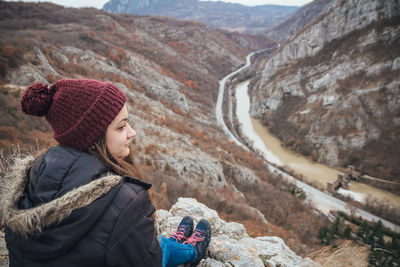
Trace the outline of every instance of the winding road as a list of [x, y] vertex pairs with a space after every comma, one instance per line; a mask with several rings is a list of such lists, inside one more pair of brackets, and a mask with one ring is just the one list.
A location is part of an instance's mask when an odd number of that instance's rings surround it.
[[[329, 216], [329, 210], [339, 210], [348, 213], [352, 210], [356, 216], [359, 216], [367, 220], [376, 222], [381, 220], [382, 224], [394, 231], [400, 232], [400, 226], [394, 224], [363, 210], [354, 207], [350, 207], [347, 203], [298, 180], [286, 173], [278, 169], [269, 163], [267, 154], [272, 152], [270, 151], [261, 151], [262, 155], [269, 170], [273, 173], [281, 174], [284, 178], [289, 180], [302, 189], [307, 195], [307, 199], [311, 201], [316, 209]], [[229, 130], [224, 121], [223, 117], [222, 106], [225, 87], [226, 82], [235, 75], [249, 67], [251, 63], [251, 57], [257, 53], [260, 53], [269, 49], [263, 49], [249, 54], [246, 59], [246, 64], [242, 67], [224, 77], [219, 83], [219, 91], [216, 108], [216, 116], [218, 123], [230, 139], [240, 146], [248, 150], [250, 149], [234, 136], [234, 134]], [[246, 136], [254, 142], [258, 141], [255, 133], [254, 132]], [[250, 100], [237, 97], [237, 101], [248, 101]], [[248, 118], [244, 120], [250, 120], [250, 116], [247, 109]], [[246, 96], [248, 98], [247, 89], [246, 91]], [[237, 119], [241, 122], [240, 118]]]
[[223, 79], [219, 81], [219, 92], [216, 107], [216, 116], [218, 123], [228, 137], [238, 145], [242, 147], [247, 150], [250, 150], [246, 146], [241, 143], [231, 132], [228, 127], [227, 127], [223, 118], [222, 108], [223, 98], [225, 87], [226, 81], [250, 66], [251, 62], [250, 60], [253, 55], [258, 52], [254, 52], [250, 54], [249, 54], [246, 59], [246, 64], [240, 68], [224, 77]]

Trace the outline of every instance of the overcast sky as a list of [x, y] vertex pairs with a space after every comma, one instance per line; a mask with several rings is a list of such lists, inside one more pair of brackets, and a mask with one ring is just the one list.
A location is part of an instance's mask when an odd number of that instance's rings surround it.
[[[66, 6], [71, 7], [93, 7], [101, 9], [105, 3], [110, 0], [46, 0], [48, 1], [40, 0], [23, 0], [26, 2], [52, 2], [57, 4]], [[245, 5], [251, 6], [268, 4], [283, 5], [299, 6], [303, 5], [312, 1], [313, 0], [224, 0], [224, 2], [239, 3]], [[210, 0], [213, 1], [219, 1], [217, 0]], [[202, 0], [200, 1], [206, 1]], [[6, 0], [9, 1], [11, 0]]]
[[[223, 0], [223, 2], [238, 3], [249, 6], [263, 5], [268, 4], [280, 5], [297, 6], [301, 6], [310, 2], [312, 2], [312, 0]], [[220, 1], [218, 0], [199, 0], [202, 1]]]

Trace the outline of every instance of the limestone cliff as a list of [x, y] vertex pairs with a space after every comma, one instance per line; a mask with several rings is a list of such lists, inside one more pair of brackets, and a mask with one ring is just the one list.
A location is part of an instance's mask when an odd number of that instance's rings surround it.
[[335, 1], [329, 0], [315, 0], [297, 10], [295, 14], [288, 19], [282, 23], [267, 31], [267, 35], [278, 42], [283, 43], [291, 37], [296, 34], [296, 32], [303, 28], [310, 22], [322, 13], [325, 8], [329, 8]]
[[400, 173], [398, 164], [399, 152], [393, 148], [400, 144], [398, 129], [400, 122], [400, 52], [399, 48], [400, 32], [400, 9], [398, 1], [392, 0], [383, 1], [375, 0], [347, 0], [334, 2], [330, 8], [291, 38], [268, 60], [251, 93], [252, 100], [251, 115], [263, 119], [276, 134], [289, 146], [307, 155], [311, 155], [316, 160], [332, 165], [354, 164], [364, 171], [389, 178], [398, 178]]

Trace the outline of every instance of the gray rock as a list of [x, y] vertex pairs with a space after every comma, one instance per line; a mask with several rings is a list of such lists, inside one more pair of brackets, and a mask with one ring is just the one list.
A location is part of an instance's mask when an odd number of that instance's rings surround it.
[[199, 266], [250, 266], [254, 267], [258, 266], [262, 267], [267, 266], [275, 267], [282, 266], [292, 267], [301, 266], [312, 266], [316, 267], [320, 265], [307, 258], [303, 259], [292, 251], [285, 244], [283, 240], [277, 237], [269, 236], [253, 238], [249, 237], [243, 225], [232, 222], [228, 223], [221, 219], [215, 211], [198, 202], [194, 199], [188, 198], [179, 198], [177, 203], [175, 203], [169, 211], [161, 210], [156, 211], [156, 220], [162, 235], [167, 236], [176, 229], [180, 221], [184, 216], [191, 215], [196, 223], [201, 219], [205, 218], [211, 222], [213, 232], [208, 252], [208, 257], [201, 262]]
[[397, 58], [393, 60], [392, 66], [392, 70], [396, 70], [400, 69], [400, 57], [397, 57]]
[[239, 165], [235, 165], [228, 162], [225, 162], [226, 166], [226, 170], [236, 183], [242, 185], [248, 185], [257, 183], [259, 179], [250, 169], [244, 167]]
[[8, 267], [9, 265], [8, 250], [7, 250], [3, 232], [0, 232], [0, 267]]
[[38, 58], [40, 62], [40, 66], [38, 66], [43, 72], [44, 73], [48, 74], [49, 73], [56, 74], [54, 75], [59, 75], [49, 63], [46, 57], [41, 51], [40, 49], [35, 47], [34, 50], [37, 55], [37, 59]]
[[203, 260], [196, 266], [205, 267], [229, 267], [232, 265], [228, 265], [214, 259], [210, 258], [207, 258]]
[[64, 65], [69, 63], [69, 61], [68, 57], [63, 54], [59, 53], [59, 52], [54, 50], [50, 50], [51, 55]]
[[33, 64], [27, 63], [29, 64], [23, 65], [20, 67], [15, 71], [8, 74], [7, 78], [10, 82], [10, 84], [24, 86], [28, 86], [35, 82], [41, 82], [47, 84], [49, 83], [45, 77], [45, 73], [41, 72], [39, 69], [32, 65]]
[[187, 151], [183, 150], [175, 155], [162, 154], [156, 155], [154, 159], [157, 163], [160, 166], [164, 169], [168, 168], [176, 173], [177, 178], [183, 181], [186, 181], [192, 184], [200, 184], [219, 187], [227, 186], [228, 184], [225, 177], [221, 163], [207, 154], [200, 150], [196, 150], [192, 149], [191, 151]]

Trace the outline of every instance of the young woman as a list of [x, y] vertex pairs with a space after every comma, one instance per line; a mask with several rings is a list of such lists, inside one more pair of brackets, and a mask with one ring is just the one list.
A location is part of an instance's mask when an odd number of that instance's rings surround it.
[[43, 155], [36, 159], [28, 158], [17, 160], [11, 170], [3, 179], [0, 207], [1, 228], [5, 230], [6, 243], [9, 251], [10, 267], [28, 266], [32, 267], [41, 266], [91, 266], [95, 267], [108, 266], [175, 266], [187, 262], [199, 263], [210, 241], [211, 229], [209, 221], [202, 219], [193, 231], [193, 221], [191, 217], [185, 217], [180, 224], [177, 232], [169, 238], [159, 236], [159, 243], [154, 224], [153, 214], [155, 210], [147, 192], [152, 185], [143, 181], [142, 176], [134, 161], [131, 143], [137, 134], [128, 122], [128, 113], [125, 94], [113, 84], [89, 79], [61, 79], [49, 87], [41, 83], [36, 83], [29, 87], [21, 98], [21, 106], [24, 113], [39, 116], [44, 116], [53, 129], [54, 137], [60, 145], [51, 148]]

